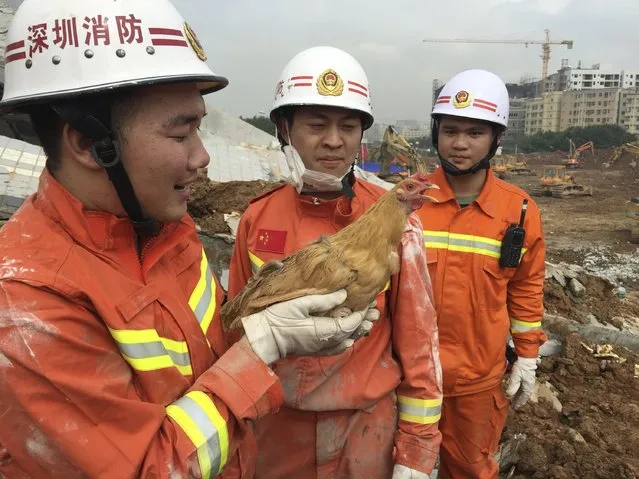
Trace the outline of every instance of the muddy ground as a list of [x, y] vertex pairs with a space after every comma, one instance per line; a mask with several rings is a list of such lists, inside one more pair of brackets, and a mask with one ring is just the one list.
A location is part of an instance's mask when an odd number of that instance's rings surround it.
[[538, 383], [548, 382], [558, 390], [557, 395], [562, 407], [560, 412], [553, 408], [551, 402], [541, 398], [537, 404], [530, 402], [519, 411], [510, 415], [502, 440], [507, 441], [526, 435], [518, 451], [519, 458], [514, 466], [507, 467], [503, 477], [558, 479], [587, 478], [592, 479], [635, 479], [639, 473], [639, 380], [634, 377], [635, 364], [639, 362], [638, 356], [622, 348], [615, 348], [615, 352], [626, 360], [622, 365], [614, 360], [597, 359], [582, 344], [582, 338], [575, 333], [566, 337], [563, 353], [559, 356], [544, 358], [539, 368]]
[[[517, 413], [511, 411], [503, 438], [504, 442], [525, 435], [517, 461], [503, 472], [502, 478], [548, 478], [553, 479], [586, 478], [618, 479], [639, 477], [639, 379], [633, 376], [639, 357], [627, 350], [615, 347], [615, 352], [627, 360], [623, 364], [597, 359], [583, 347], [579, 336], [569, 335], [560, 356], [544, 358], [539, 370], [539, 382], [548, 382], [558, 390], [557, 396], [563, 407], [559, 413], [541, 398], [539, 404], [529, 404]], [[613, 169], [602, 169], [601, 164], [609, 159], [612, 151], [597, 151], [595, 158], [586, 153], [584, 168], [572, 171], [578, 183], [594, 187], [594, 196], [562, 199], [535, 198], [541, 210], [547, 245], [547, 260], [552, 263], [578, 265], [584, 269], [576, 277], [586, 288], [586, 295], [579, 298], [551, 279], [547, 280], [544, 292], [546, 310], [583, 324], [594, 320], [623, 329], [629, 324], [639, 325], [639, 245], [630, 243], [630, 219], [625, 216], [625, 204], [631, 197], [639, 195], [639, 171], [631, 166], [632, 157], [625, 155]], [[211, 184], [203, 179], [194, 189], [189, 210], [203, 230], [210, 234], [231, 232], [223, 219], [224, 213], [243, 212], [251, 198], [278, 185], [265, 182], [242, 182]], [[508, 180], [530, 192], [534, 187], [544, 164], [560, 164], [564, 153], [525, 156], [537, 176], [512, 177]], [[618, 294], [619, 286], [626, 288], [627, 294], [622, 297]]]
[[[545, 478], [554, 479], [585, 478], [618, 479], [639, 477], [639, 378], [634, 377], [635, 365], [639, 363], [639, 357], [624, 348], [615, 348], [615, 352], [627, 360], [621, 365], [596, 359], [581, 345], [582, 339], [575, 334], [565, 338], [564, 349], [560, 356], [543, 359], [538, 376], [538, 383], [548, 382], [558, 389], [558, 398], [563, 406], [562, 413], [556, 412], [547, 401], [527, 405], [519, 412], [511, 412], [502, 439], [505, 443], [517, 435], [526, 435], [516, 465], [503, 471], [503, 478]], [[623, 330], [629, 324], [636, 324], [639, 317], [639, 245], [630, 243], [630, 219], [625, 216], [625, 202], [639, 194], [639, 172], [630, 166], [630, 158], [623, 158], [613, 170], [601, 170], [601, 162], [609, 159], [609, 152], [603, 152], [595, 163], [590, 157], [583, 168], [572, 171], [578, 183], [594, 186], [593, 196], [562, 199], [535, 198], [540, 207], [547, 245], [547, 260], [555, 264], [575, 264], [586, 268], [576, 277], [586, 288], [586, 296], [577, 298], [551, 278], [545, 282], [544, 296], [546, 310], [585, 324], [595, 319]], [[544, 164], [559, 164], [563, 154], [529, 157], [529, 165], [539, 174]], [[527, 177], [514, 177], [508, 180], [530, 192], [539, 176]], [[616, 293], [619, 286], [627, 288], [627, 296], [622, 299]]]

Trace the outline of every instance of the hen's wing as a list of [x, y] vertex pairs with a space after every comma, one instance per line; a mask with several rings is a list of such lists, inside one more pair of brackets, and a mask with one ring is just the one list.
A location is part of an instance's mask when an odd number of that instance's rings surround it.
[[336, 250], [331, 243], [329, 238], [321, 238], [305, 248], [281, 261], [266, 263], [234, 299], [226, 303], [221, 310], [223, 326], [230, 329], [239, 326], [240, 319], [263, 309], [273, 304], [310, 294], [324, 294], [344, 288], [357, 279], [357, 271], [347, 265], [341, 256], [341, 252]]

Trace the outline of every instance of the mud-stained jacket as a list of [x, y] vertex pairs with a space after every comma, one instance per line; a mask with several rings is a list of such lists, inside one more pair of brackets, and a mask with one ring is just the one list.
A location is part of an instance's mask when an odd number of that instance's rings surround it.
[[282, 385], [270, 369], [242, 342], [226, 350], [218, 314], [224, 293], [211, 273], [192, 220], [187, 216], [180, 222], [166, 226], [159, 235], [146, 243], [139, 260], [131, 222], [103, 213], [84, 211], [81, 204], [45, 170], [37, 191], [0, 231], [0, 445], [1, 451], [0, 476], [14, 479], [23, 477], [162, 478], [215, 476], [226, 465], [226, 477], [253, 477], [255, 454], [245, 420], [254, 420], [278, 408], [283, 398]]
[[[296, 411], [292, 414], [303, 423], [317, 424], [316, 432], [347, 410], [371, 412], [377, 403], [391, 395], [400, 415], [395, 435], [391, 431], [388, 450], [396, 446], [396, 462], [430, 474], [435, 463], [441, 438], [438, 428], [442, 399], [437, 328], [419, 221], [415, 215], [411, 215], [402, 237], [400, 249], [400, 272], [392, 277], [386, 290], [379, 293], [376, 300], [381, 316], [368, 337], [356, 342], [352, 349], [337, 357], [291, 358], [276, 363], [273, 368], [283, 382], [285, 393], [285, 406]], [[384, 193], [383, 189], [362, 180], [357, 180], [354, 185], [355, 197], [350, 201], [343, 197], [331, 202], [299, 194], [289, 185], [279, 188], [253, 201], [241, 218], [230, 270], [229, 297], [234, 297], [264, 262], [281, 259], [299, 250], [322, 235], [331, 235], [357, 219]], [[293, 467], [298, 477], [334, 477], [347, 470], [350, 477], [381, 478], [382, 470], [367, 471], [365, 457], [343, 457], [340, 447], [317, 436], [308, 454], [316, 458], [316, 469], [312, 471]], [[278, 414], [269, 420], [273, 425], [266, 440], [272, 443], [295, 434], [295, 426]], [[359, 441], [356, 450], [375, 455], [386, 449], [386, 444], [377, 444], [373, 431], [367, 435], [356, 438], [344, 431], [345, 441]], [[264, 470], [276, 470], [278, 461], [296, 461], [303, 453], [290, 456], [283, 450], [280, 457], [264, 457]], [[390, 412], [379, 420], [379, 428], [395, 429], [396, 416]], [[275, 473], [266, 471], [258, 477], [277, 477]], [[339, 462], [342, 469], [332, 468], [330, 461]], [[260, 461], [260, 444], [258, 440], [258, 474]]]
[[[506, 368], [505, 350], [508, 331], [512, 334], [517, 354], [523, 357], [536, 357], [546, 337], [541, 327], [543, 312], [543, 285], [545, 273], [545, 246], [539, 209], [536, 204], [524, 191], [495, 177], [492, 170], [488, 170], [487, 178], [480, 194], [472, 204], [461, 209], [443, 171], [441, 167], [427, 178], [441, 188], [430, 193], [440, 203], [428, 203], [418, 211], [423, 227], [430, 275], [432, 279], [440, 334], [440, 343], [445, 395], [463, 395], [487, 390], [499, 385]], [[519, 223], [524, 199], [529, 200], [525, 220], [525, 239], [522, 256], [518, 268], [501, 268], [499, 262], [502, 240], [509, 225]]]

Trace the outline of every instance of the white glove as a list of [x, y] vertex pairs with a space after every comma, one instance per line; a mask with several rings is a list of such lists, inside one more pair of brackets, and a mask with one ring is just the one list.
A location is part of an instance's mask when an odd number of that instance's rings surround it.
[[429, 474], [428, 474], [412, 469], [400, 464], [395, 464], [393, 471], [392, 479], [428, 479], [430, 478]]
[[513, 365], [510, 378], [505, 393], [513, 402], [513, 408], [516, 410], [523, 406], [530, 398], [533, 391], [536, 380], [537, 358], [527, 358], [519, 357]]
[[324, 295], [309, 295], [273, 305], [264, 310], [242, 319], [246, 336], [254, 351], [266, 364], [270, 364], [289, 355], [317, 355], [338, 354], [351, 347], [355, 341], [349, 337], [361, 326], [367, 315], [370, 307], [341, 318], [336, 318], [312, 316], [312, 313], [327, 311], [343, 303], [347, 296], [345, 289]]
[[370, 305], [365, 317], [361, 324], [357, 329], [350, 337], [354, 342], [361, 338], [369, 336], [370, 332], [372, 329], [375, 323], [380, 317], [380, 312], [376, 308], [376, 303], [374, 300]]

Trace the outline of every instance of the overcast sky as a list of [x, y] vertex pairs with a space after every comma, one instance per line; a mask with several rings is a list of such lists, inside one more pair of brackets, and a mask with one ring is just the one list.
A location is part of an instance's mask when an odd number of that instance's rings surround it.
[[[432, 83], [434, 79], [446, 80], [456, 72], [470, 68], [482, 68], [492, 70], [508, 82], [517, 82], [524, 76], [540, 78], [542, 66], [540, 45], [523, 45], [422, 43], [423, 38], [467, 38], [543, 40], [545, 28], [550, 28], [552, 40], [575, 40], [572, 51], [561, 45], [552, 46], [549, 72], [557, 71], [564, 57], [575, 67], [580, 59], [584, 67], [599, 63], [602, 69], [609, 68], [639, 71], [639, 0], [295, 0], [171, 0], [197, 33], [207, 52], [211, 69], [230, 78], [230, 85], [223, 91], [209, 96], [207, 100], [221, 109], [235, 115], [250, 115], [269, 110], [278, 76], [285, 65], [294, 55], [306, 48], [318, 45], [331, 45], [348, 51], [362, 64], [369, 77], [374, 112], [378, 120], [425, 119], [431, 107]], [[22, 0], [5, 0], [13, 5]]]
[[600, 62], [602, 70], [606, 67], [639, 71], [639, 0], [345, 0], [173, 0], [175, 5], [192, 25], [207, 51], [210, 65], [214, 71], [231, 79], [228, 89], [207, 98], [211, 103], [232, 114], [252, 115], [269, 109], [278, 75], [291, 57], [307, 47], [324, 44], [342, 48], [359, 60], [369, 76], [374, 112], [378, 119], [423, 119], [430, 109], [433, 78], [445, 80], [458, 71], [470, 68], [485, 68], [493, 71], [507, 81], [517, 81], [525, 75], [541, 77], [541, 45], [445, 44], [421, 43], [425, 37], [448, 38], [543, 39], [545, 28], [550, 28], [552, 40], [575, 40], [572, 51], [561, 45], [552, 46], [549, 72], [558, 70], [562, 58], [568, 58], [574, 67], [581, 59], [583, 67]]

